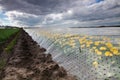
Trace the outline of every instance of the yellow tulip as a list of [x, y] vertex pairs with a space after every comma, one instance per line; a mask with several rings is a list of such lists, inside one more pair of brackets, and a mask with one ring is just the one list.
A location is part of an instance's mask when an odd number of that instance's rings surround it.
[[102, 55], [102, 52], [99, 51], [95, 52], [99, 55]]
[[110, 48], [110, 47], [114, 46], [109, 42], [105, 44], [106, 46]]
[[111, 52], [107, 51], [105, 52], [105, 56], [113, 56], [113, 54]]
[[90, 45], [90, 44], [94, 43], [91, 41], [87, 41], [86, 44]]
[[95, 49], [95, 53], [98, 55], [102, 55], [102, 51], [101, 53], [98, 49]]
[[109, 50], [112, 52], [114, 53], [112, 54], [118, 55], [118, 49], [115, 47], [114, 47]]
[[96, 49], [96, 47], [91, 48], [94, 49]]
[[94, 45], [98, 46], [98, 45], [101, 43], [97, 41], [93, 43], [95, 44]]
[[95, 52], [99, 51], [97, 50], [99, 49], [95, 49]]
[[104, 47], [100, 47], [100, 50], [106, 50], [108, 48]]
[[109, 56], [113, 56], [112, 52], [110, 55], [109, 53]]
[[99, 62], [95, 61], [94, 60], [93, 65], [96, 69], [98, 67], [98, 63]]
[[91, 46], [90, 45], [86, 45], [87, 48]]

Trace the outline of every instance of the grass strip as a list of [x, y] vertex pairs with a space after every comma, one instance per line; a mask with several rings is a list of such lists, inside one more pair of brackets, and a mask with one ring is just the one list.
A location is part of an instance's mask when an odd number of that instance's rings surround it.
[[8, 53], [11, 52], [11, 51], [16, 43], [17, 41], [18, 35], [20, 34], [20, 30], [15, 37], [7, 46], [4, 50]]

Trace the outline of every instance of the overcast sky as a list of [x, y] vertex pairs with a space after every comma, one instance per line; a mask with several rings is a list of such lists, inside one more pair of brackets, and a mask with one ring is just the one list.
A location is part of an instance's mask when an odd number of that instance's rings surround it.
[[51, 26], [58, 27], [72, 27], [85, 26], [89, 26], [108, 25], [120, 25], [120, 0], [0, 0], [0, 24], [3, 25], [8, 25], [21, 26], [25, 26], [32, 27], [30, 26], [43, 27], [47, 27]]

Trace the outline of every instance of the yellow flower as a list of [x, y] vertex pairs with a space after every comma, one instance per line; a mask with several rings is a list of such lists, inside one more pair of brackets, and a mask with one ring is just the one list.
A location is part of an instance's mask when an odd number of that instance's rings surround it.
[[95, 49], [95, 53], [98, 55], [102, 55], [102, 51], [101, 53], [98, 49]]
[[94, 49], [96, 49], [96, 47], [91, 48]]
[[110, 47], [114, 46], [109, 42], [108, 41], [105, 45], [110, 48]]
[[87, 48], [91, 46], [90, 45], [86, 45]]
[[113, 54], [111, 52], [107, 51], [105, 52], [105, 56], [113, 56]]
[[106, 47], [100, 47], [100, 50], [106, 50]]
[[98, 51], [97, 52], [98, 55], [102, 55], [102, 52]]
[[113, 56], [112, 52], [110, 55], [109, 53], [109, 56]]
[[98, 46], [100, 42], [96, 41], [94, 44], [97, 46]]
[[64, 37], [69, 37], [73, 35], [70, 34], [65, 34]]
[[79, 40], [80, 44], [87, 42], [86, 38], [82, 37], [84, 38], [80, 38]]
[[94, 43], [91, 41], [87, 41], [86, 44], [90, 45], [90, 44]]
[[114, 47], [109, 50], [112, 52], [114, 53], [112, 54], [118, 55], [119, 53], [118, 54], [118, 49], [115, 47]]
[[98, 63], [99, 62], [95, 61], [94, 60], [93, 65], [96, 69], [98, 67]]

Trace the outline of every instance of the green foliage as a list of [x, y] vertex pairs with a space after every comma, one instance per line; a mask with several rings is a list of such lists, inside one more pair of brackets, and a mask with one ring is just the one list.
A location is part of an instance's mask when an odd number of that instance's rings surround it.
[[16, 29], [11, 28], [9, 29], [0, 29], [0, 43], [1, 43], [7, 40], [10, 36], [19, 31], [19, 28], [14, 28]]

